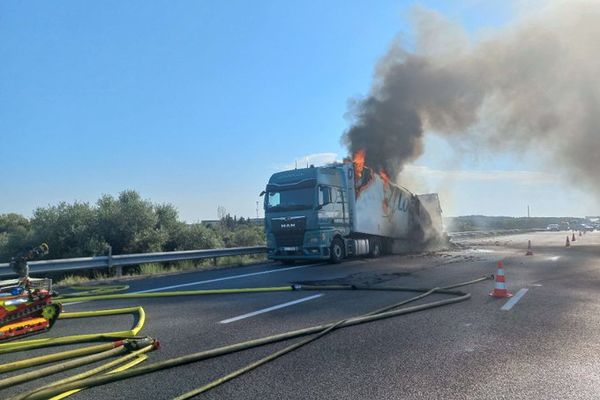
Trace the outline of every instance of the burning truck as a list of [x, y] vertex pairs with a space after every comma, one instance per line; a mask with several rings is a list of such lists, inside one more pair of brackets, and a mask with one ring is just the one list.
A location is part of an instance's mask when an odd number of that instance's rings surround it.
[[290, 263], [296, 260], [328, 260], [337, 264], [347, 257], [366, 255], [376, 257], [384, 253], [398, 253], [422, 249], [430, 245], [443, 242], [442, 212], [437, 194], [415, 195], [405, 188], [392, 183], [385, 171], [375, 171], [364, 164], [364, 152], [357, 152], [352, 159], [319, 167], [311, 167], [280, 172], [271, 176], [264, 192], [265, 226], [269, 259]]

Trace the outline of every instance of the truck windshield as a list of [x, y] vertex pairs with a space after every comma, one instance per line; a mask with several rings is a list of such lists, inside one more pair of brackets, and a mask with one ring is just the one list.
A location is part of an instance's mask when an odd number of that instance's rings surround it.
[[266, 211], [272, 211], [297, 210], [304, 209], [310, 209], [314, 207], [314, 187], [303, 188], [277, 191], [271, 191], [267, 193], [266, 202]]

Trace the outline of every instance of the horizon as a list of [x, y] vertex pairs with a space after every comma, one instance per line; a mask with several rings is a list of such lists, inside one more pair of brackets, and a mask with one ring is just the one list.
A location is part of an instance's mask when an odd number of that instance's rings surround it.
[[[600, 214], [572, 215], [533, 215], [530, 208], [530, 216], [524, 215], [510, 216], [512, 215], [497, 215], [475, 214], [451, 215], [445, 215], [442, 209], [442, 217], [445, 218], [482, 217], [489, 218], [529, 218], [533, 219], [538, 218], [562, 218], [566, 219], [573, 218], [577, 219], [596, 218], [600, 217]], [[42, 209], [57, 206], [63, 202], [67, 204], [83, 203], [88, 204], [93, 207], [99, 199], [92, 201], [78, 201], [76, 200], [71, 202], [65, 201], [61, 201], [57, 203], [38, 207]], [[242, 218], [252, 220], [257, 219], [256, 215], [244, 215], [233, 213], [226, 209], [224, 211], [233, 218]], [[210, 221], [219, 221], [220, 219], [216, 216], [194, 221], [181, 220], [188, 224], [199, 223]], [[28, 214], [8, 211], [9, 212], [0, 212], [0, 215], [5, 214], [17, 214], [25, 217], [28, 219], [32, 219], [35, 209]], [[141, 198], [146, 201], [150, 201], [153, 205], [164, 204], [168, 204], [173, 205], [178, 212], [180, 212], [174, 204], [167, 201], [159, 203], [154, 201], [150, 198], [147, 198], [140, 194]], [[111, 196], [114, 198], [118, 196], [122, 191], [116, 194], [102, 194]], [[264, 219], [264, 215], [257, 218], [263, 220]], [[124, 191], [131, 190], [135, 191], [135, 189], [125, 189]], [[178, 214], [180, 219], [182, 219], [180, 215]]]

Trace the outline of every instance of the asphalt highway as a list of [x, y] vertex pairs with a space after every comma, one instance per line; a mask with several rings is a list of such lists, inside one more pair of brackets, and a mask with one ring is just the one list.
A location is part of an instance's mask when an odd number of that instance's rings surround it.
[[[474, 399], [599, 399], [600, 388], [600, 232], [588, 233], [565, 249], [565, 232], [543, 232], [490, 238], [458, 240], [451, 249], [421, 254], [349, 260], [337, 265], [311, 263], [285, 267], [275, 263], [128, 280], [130, 292], [277, 286], [293, 283], [328, 284], [391, 285], [434, 288], [496, 273], [497, 261], [504, 261], [508, 289], [515, 295], [512, 300], [489, 297], [493, 280], [462, 288], [473, 295], [469, 301], [338, 330], [306, 346], [197, 397], [209, 399]], [[66, 305], [65, 311], [93, 310], [142, 305], [148, 317], [142, 333], [160, 339], [161, 348], [151, 353], [147, 363], [359, 315], [415, 295], [401, 292], [318, 291], [212, 295], [199, 297], [117, 300]], [[85, 390], [75, 395], [73, 399], [171, 399], [299, 340], [291, 340]], [[52, 331], [37, 338], [129, 329], [133, 321], [129, 315], [77, 320], [59, 320]], [[2, 398], [75, 373], [71, 372], [0, 390]], [[46, 349], [0, 355], [1, 363], [48, 353]], [[436, 293], [416, 304], [449, 298]], [[528, 239], [532, 241], [534, 256], [525, 256]]]

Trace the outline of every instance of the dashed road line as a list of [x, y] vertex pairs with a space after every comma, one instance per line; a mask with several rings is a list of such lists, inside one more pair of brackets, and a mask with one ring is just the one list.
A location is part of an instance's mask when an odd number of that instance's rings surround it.
[[[199, 281], [193, 282], [150, 289], [132, 292], [133, 294], [157, 292], [165, 290], [204, 284], [222, 281], [242, 278], [247, 277], [267, 274], [281, 272], [298, 269], [320, 265], [323, 263], [315, 263], [313, 264], [303, 265], [297, 266], [257, 272], [230, 276]], [[63, 303], [63, 306], [79, 304], [86, 301], [79, 302]]]
[[191, 286], [222, 281], [242, 278], [247, 277], [267, 274], [281, 272], [298, 269], [314, 266], [322, 264], [320, 262], [315, 264], [311, 264], [292, 267], [282, 268], [271, 270], [243, 274], [212, 279], [181, 284], [150, 289], [133, 292], [131, 293], [145, 293], [156, 292], [164, 290], [172, 289]]
[[511, 309], [526, 293], [529, 289], [527, 288], [522, 288], [508, 301], [505, 304], [505, 305], [501, 307], [501, 310], [507, 311]]
[[324, 294], [318, 294], [306, 297], [295, 300], [259, 310], [245, 314], [220, 321], [221, 324], [225, 324], [237, 321], [243, 319], [251, 317], [268, 312], [290, 306], [311, 300], [321, 297]]

